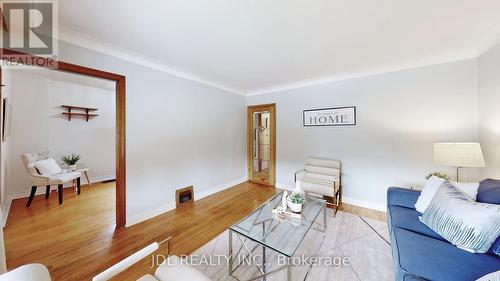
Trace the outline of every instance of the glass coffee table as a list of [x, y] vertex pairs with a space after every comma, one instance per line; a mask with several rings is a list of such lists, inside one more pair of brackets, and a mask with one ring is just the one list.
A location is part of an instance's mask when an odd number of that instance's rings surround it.
[[[305, 195], [306, 201], [303, 207], [301, 219], [289, 217], [279, 217], [273, 214], [273, 209], [280, 205], [282, 201], [283, 192], [280, 192], [266, 202], [245, 218], [240, 221], [229, 228], [229, 275], [235, 279], [239, 280], [234, 274], [235, 270], [244, 262], [238, 258], [241, 251], [245, 251], [249, 257], [254, 257], [257, 249], [262, 247], [262, 265], [255, 265], [260, 274], [247, 280], [249, 281], [261, 278], [265, 280], [267, 275], [283, 270], [286, 270], [287, 281], [292, 281], [292, 266], [290, 262], [295, 252], [315, 222], [320, 213], [323, 213], [323, 219], [322, 232], [326, 232], [326, 201], [310, 196]], [[266, 271], [266, 249], [274, 251], [281, 255], [287, 260], [286, 264], [270, 271]], [[233, 249], [233, 239], [236, 238], [243, 244], [237, 250]], [[249, 247], [249, 241], [254, 242], [255, 246]]]

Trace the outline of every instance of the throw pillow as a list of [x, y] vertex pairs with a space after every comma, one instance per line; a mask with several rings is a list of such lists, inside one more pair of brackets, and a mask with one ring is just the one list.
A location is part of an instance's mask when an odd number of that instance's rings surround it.
[[476, 253], [486, 253], [500, 234], [500, 205], [475, 202], [469, 197], [455, 187], [450, 182], [445, 181], [440, 187], [431, 202], [429, 206], [420, 218], [421, 222], [433, 230], [454, 245], [465, 250]]
[[48, 158], [50, 159], [42, 160], [35, 162], [35, 168], [38, 170], [40, 174], [44, 176], [48, 176], [56, 174], [61, 172], [62, 171], [58, 164], [56, 163], [54, 159]]
[[438, 176], [431, 176], [425, 183], [420, 195], [417, 200], [415, 204], [415, 209], [421, 213], [423, 213], [429, 205], [440, 186], [445, 182], [445, 179], [437, 177]]
[[500, 204], [500, 180], [490, 179], [486, 179], [482, 181], [481, 180], [478, 190], [477, 201], [487, 203], [496, 204]]
[[[421, 193], [415, 204], [416, 211], [423, 213], [429, 205], [439, 188], [446, 180], [435, 176], [432, 176], [426, 181]], [[467, 195], [475, 201], [477, 196], [479, 187], [479, 183], [469, 183], [451, 182], [455, 187]]]
[[480, 184], [478, 183], [468, 183], [456, 182], [452, 181], [451, 184], [464, 193], [469, 196], [472, 200], [476, 201], [479, 187]]
[[476, 280], [477, 281], [500, 281], [500, 271], [496, 271], [488, 274]]

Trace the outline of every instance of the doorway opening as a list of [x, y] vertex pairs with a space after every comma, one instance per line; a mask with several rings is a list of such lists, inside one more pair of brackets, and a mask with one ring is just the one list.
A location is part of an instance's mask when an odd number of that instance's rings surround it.
[[247, 159], [249, 180], [256, 183], [275, 186], [276, 170], [276, 113], [275, 104], [266, 104], [262, 105], [249, 106], [247, 109]]
[[[122, 75], [117, 74], [68, 63], [58, 60], [56, 68], [51, 68], [40, 66], [49, 70], [62, 72], [112, 81], [114, 85], [115, 101], [115, 176], [116, 180], [115, 195], [115, 215], [116, 227], [125, 227], [126, 223], [126, 194], [125, 181], [126, 177], [125, 138], [125, 107], [126, 77]], [[32, 55], [22, 54], [6, 49], [0, 49], [1, 59], [8, 59], [13, 55], [21, 55], [31, 57], [31, 61], [36, 61], [37, 57]], [[0, 91], [0, 100], [3, 100], [3, 98]], [[3, 154], [0, 150], [0, 157], [3, 157]], [[0, 78], [2, 69], [0, 67]], [[0, 174], [2, 178], [5, 176]]]

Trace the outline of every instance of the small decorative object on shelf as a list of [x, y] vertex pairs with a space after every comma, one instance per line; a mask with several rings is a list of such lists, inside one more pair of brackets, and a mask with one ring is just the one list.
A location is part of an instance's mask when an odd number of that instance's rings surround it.
[[436, 172], [437, 171], [429, 173], [426, 177], [426, 180], [433, 176], [434, 176], [448, 180], [450, 180], [450, 177], [445, 174], [446, 173]]
[[69, 170], [73, 171], [77, 169], [76, 167], [76, 163], [80, 160], [80, 155], [74, 154], [70, 154], [72, 155], [64, 155], [61, 159], [68, 167]]
[[[96, 111], [99, 109], [93, 108], [76, 106], [64, 105], [60, 106], [64, 108], [68, 111], [61, 113], [68, 116], [68, 121], [71, 121], [72, 116], [83, 116], [85, 117], [87, 122], [88, 122], [90, 117], [95, 117], [99, 115], [95, 114], [91, 114], [90, 112]], [[71, 110], [77, 110], [80, 112], [75, 112]]]
[[305, 201], [305, 198], [300, 193], [294, 192], [289, 196], [288, 201], [288, 205], [292, 211], [296, 213], [300, 213], [302, 210], [303, 205]]

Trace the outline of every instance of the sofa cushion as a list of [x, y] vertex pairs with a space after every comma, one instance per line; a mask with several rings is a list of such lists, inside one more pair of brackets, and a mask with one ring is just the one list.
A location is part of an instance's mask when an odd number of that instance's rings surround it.
[[486, 275], [481, 278], [475, 281], [491, 281], [500, 280], [500, 271], [496, 271]]
[[441, 185], [442, 183], [446, 181], [446, 179], [435, 176], [432, 176], [428, 179], [427, 179], [421, 192], [421, 194], [415, 204], [415, 209], [422, 213], [423, 213], [429, 205], [437, 191]]
[[391, 227], [396, 227], [408, 230], [436, 239], [440, 240], [445, 241], [445, 239], [428, 227], [421, 222], [419, 220], [420, 213], [416, 210], [398, 206], [389, 206], [390, 217], [391, 223]]
[[488, 179], [481, 181], [479, 187], [478, 191], [477, 200], [479, 202], [494, 204], [500, 204], [500, 180]]
[[[415, 204], [415, 208], [422, 213], [427, 209], [435, 195], [441, 186], [447, 179], [440, 178], [436, 176], [433, 176], [426, 180], [426, 181], [420, 196]], [[452, 185], [465, 194], [473, 200], [476, 201], [478, 191], [479, 183], [471, 183], [451, 182]]]
[[430, 280], [445, 280], [464, 281], [475, 280], [491, 272], [500, 270], [500, 258], [494, 256], [483, 254], [475, 254], [465, 251], [453, 246], [447, 242], [435, 239], [407, 230], [399, 228], [394, 228], [394, 239], [393, 243], [396, 243], [397, 250], [399, 254], [399, 266], [408, 273]]
[[477, 202], [473, 201], [470, 197], [453, 186], [450, 182], [446, 181], [441, 186], [429, 206], [419, 219], [427, 226], [445, 238], [451, 243], [465, 250], [478, 253], [486, 253], [491, 247], [500, 234], [500, 205]]
[[[487, 179], [480, 182], [480, 185], [478, 190], [477, 201], [480, 202], [495, 204], [500, 204], [500, 180], [491, 179]], [[495, 254], [500, 256], [500, 235], [488, 252], [490, 254]]]

